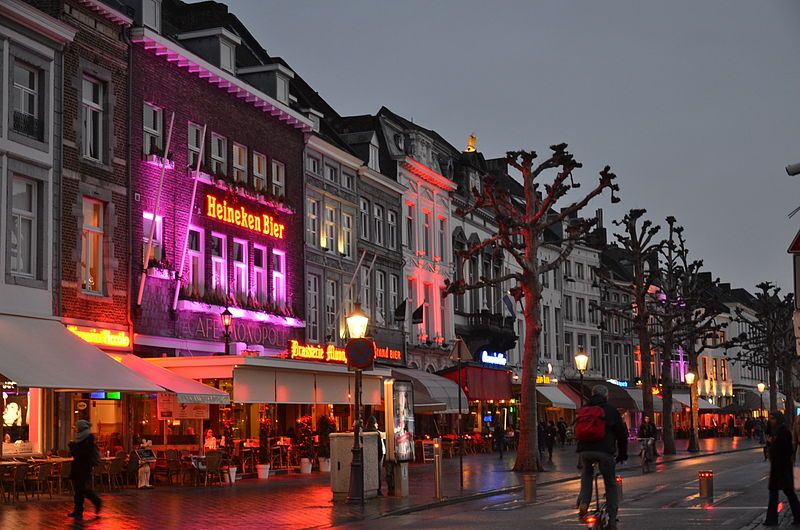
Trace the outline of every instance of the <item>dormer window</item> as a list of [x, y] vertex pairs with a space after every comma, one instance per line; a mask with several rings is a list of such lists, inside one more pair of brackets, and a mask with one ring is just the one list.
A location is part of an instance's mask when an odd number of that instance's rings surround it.
[[142, 0], [141, 9], [141, 15], [142, 17], [141, 24], [160, 33], [161, 27], [161, 0]]
[[380, 172], [379, 161], [379, 150], [377, 145], [371, 143], [369, 146], [369, 156], [368, 167], [375, 171]]
[[276, 75], [276, 99], [281, 102], [285, 104], [289, 104], [289, 80], [281, 75]]
[[236, 47], [242, 43], [238, 35], [222, 27], [216, 27], [182, 33], [176, 36], [184, 47], [227, 72], [236, 73]]
[[233, 74], [235, 70], [235, 48], [233, 44], [225, 41], [221, 40], [220, 45], [220, 68]]

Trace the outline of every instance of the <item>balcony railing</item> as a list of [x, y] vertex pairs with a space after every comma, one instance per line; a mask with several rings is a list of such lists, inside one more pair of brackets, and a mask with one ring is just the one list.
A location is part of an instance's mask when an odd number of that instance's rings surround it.
[[15, 111], [13, 115], [13, 129], [17, 132], [24, 135], [41, 141], [43, 138], [44, 128], [44, 124], [43, 120], [29, 114]]

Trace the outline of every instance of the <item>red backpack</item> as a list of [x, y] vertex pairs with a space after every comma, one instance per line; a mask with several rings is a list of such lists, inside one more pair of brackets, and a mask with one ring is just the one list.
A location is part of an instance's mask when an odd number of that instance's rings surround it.
[[580, 442], [592, 443], [601, 441], [605, 437], [606, 431], [606, 421], [604, 409], [600, 406], [584, 406], [578, 411], [575, 429], [575, 437]]

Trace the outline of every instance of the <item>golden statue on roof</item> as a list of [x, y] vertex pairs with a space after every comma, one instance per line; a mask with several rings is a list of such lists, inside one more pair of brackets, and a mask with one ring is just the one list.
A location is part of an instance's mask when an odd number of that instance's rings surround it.
[[477, 142], [477, 138], [475, 134], [471, 133], [470, 135], [469, 133], [467, 145], [464, 150], [465, 153], [469, 153], [476, 152], [477, 150], [476, 146]]

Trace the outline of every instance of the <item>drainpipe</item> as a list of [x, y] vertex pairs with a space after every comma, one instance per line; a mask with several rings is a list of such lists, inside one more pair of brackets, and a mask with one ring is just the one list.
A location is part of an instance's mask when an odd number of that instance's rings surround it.
[[[126, 287], [126, 314], [129, 336], [131, 340], [131, 354], [135, 346], [134, 341], [134, 327], [131, 314], [132, 278], [132, 262], [133, 254], [132, 231], [132, 208], [133, 204], [132, 173], [132, 155], [131, 151], [132, 123], [133, 75], [133, 44], [130, 38], [130, 27], [125, 27], [123, 31], [123, 41], [128, 47], [128, 75], [127, 98], [127, 115], [126, 124], [127, 130], [126, 153], [127, 217], [128, 254], [127, 263], [127, 275], [128, 279]], [[133, 407], [128, 396], [124, 403], [127, 410], [123, 411], [127, 420], [124, 424], [123, 437], [123, 444], [126, 450], [130, 450], [133, 431]]]

